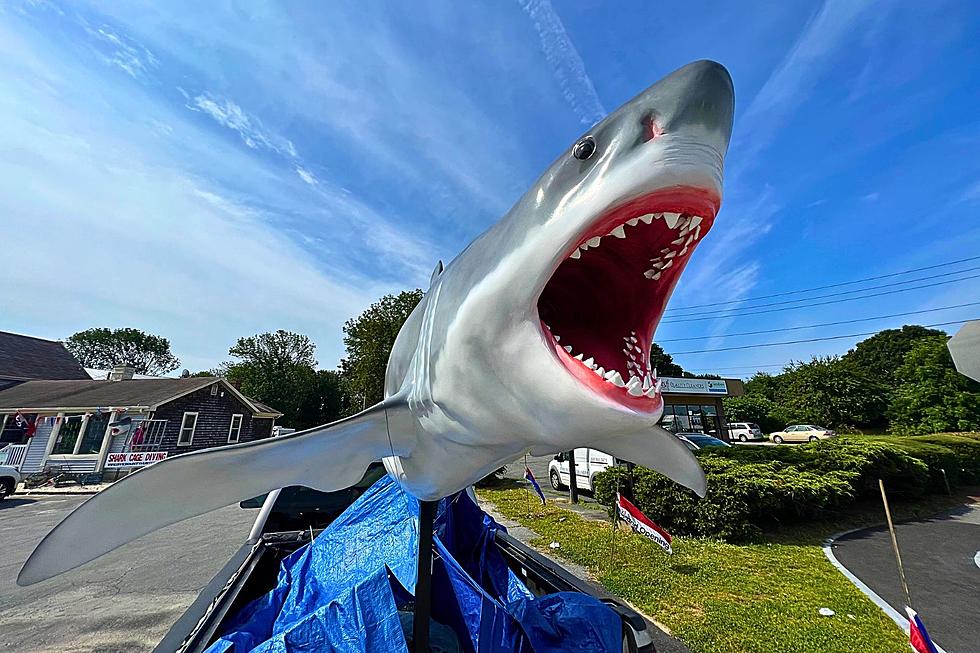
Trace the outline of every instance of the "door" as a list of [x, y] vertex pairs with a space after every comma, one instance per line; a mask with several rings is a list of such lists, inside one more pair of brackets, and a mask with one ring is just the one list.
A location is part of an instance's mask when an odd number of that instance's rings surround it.
[[588, 455], [590, 450], [585, 448], [574, 449], [577, 486], [580, 488], [589, 489], [588, 479], [589, 475], [589, 467]]
[[787, 436], [785, 439], [788, 441], [797, 442], [803, 439], [801, 431], [804, 427], [800, 426], [790, 426], [786, 431]]

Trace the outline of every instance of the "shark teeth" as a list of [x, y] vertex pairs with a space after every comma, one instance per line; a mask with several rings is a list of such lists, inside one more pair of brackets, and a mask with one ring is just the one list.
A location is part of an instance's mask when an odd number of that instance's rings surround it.
[[631, 331], [629, 335], [623, 337], [624, 346], [623, 353], [627, 355], [627, 375], [623, 374], [619, 371], [611, 368], [607, 370], [603, 367], [596, 364], [594, 358], [590, 356], [586, 358], [583, 352], [577, 352], [572, 345], [560, 345], [561, 336], [551, 333], [557, 347], [565, 351], [567, 355], [577, 361], [597, 375], [597, 377], [617, 388], [622, 388], [629, 396], [638, 397], [656, 398], [660, 393], [660, 383], [658, 379], [656, 370], [651, 367], [649, 361], [641, 362], [634, 352], [638, 352], [641, 359], [645, 359], [644, 352], [640, 345], [635, 331]]
[[592, 236], [579, 245], [568, 257], [578, 261], [586, 252], [601, 247], [603, 237], [613, 237], [619, 239], [627, 239], [632, 228], [636, 228], [641, 223], [648, 226], [655, 220], [661, 220], [668, 229], [676, 233], [677, 237], [670, 241], [670, 245], [662, 248], [656, 256], [650, 259], [650, 268], [644, 273], [644, 277], [652, 281], [659, 281], [662, 273], [673, 265], [674, 260], [679, 260], [686, 256], [695, 242], [701, 238], [701, 225], [704, 220], [701, 216], [673, 212], [651, 213], [631, 218], [615, 227], [603, 236]]

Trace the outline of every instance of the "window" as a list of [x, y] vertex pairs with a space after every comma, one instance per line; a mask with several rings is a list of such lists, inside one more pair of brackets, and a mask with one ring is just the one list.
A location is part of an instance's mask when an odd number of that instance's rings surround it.
[[75, 450], [75, 446], [82, 427], [83, 415], [66, 415], [62, 421], [59, 428], [56, 441], [51, 454], [73, 454]]
[[192, 442], [198, 417], [198, 412], [185, 412], [183, 418], [180, 431], [177, 442], [178, 446], [189, 446]]
[[81, 434], [80, 441], [75, 453], [80, 454], [91, 454], [98, 453], [101, 449], [106, 430], [110, 419], [110, 413], [105, 412], [90, 415], [83, 433]]
[[242, 425], [243, 415], [241, 414], [232, 414], [228, 437], [228, 443], [235, 443], [239, 441], [240, 433]]
[[218, 384], [216, 383], [211, 386], [210, 396], [216, 396], [218, 392]]

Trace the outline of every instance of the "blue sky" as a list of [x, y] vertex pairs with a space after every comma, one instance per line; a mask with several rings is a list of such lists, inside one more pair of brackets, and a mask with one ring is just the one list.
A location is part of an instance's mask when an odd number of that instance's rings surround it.
[[[58, 339], [90, 326], [133, 326], [167, 336], [183, 365], [195, 371], [217, 365], [237, 337], [281, 327], [308, 334], [317, 342], [320, 365], [332, 368], [342, 355], [341, 324], [383, 293], [425, 285], [436, 259], [450, 260], [474, 237], [500, 217], [557, 155], [598, 119], [674, 69], [694, 59], [713, 58], [729, 67], [736, 84], [736, 129], [727, 159], [725, 203], [713, 230], [696, 252], [670, 307], [730, 301], [915, 268], [980, 254], [980, 7], [970, 2], [892, 3], [707, 3], [555, 2], [309, 3], [103, 3], [9, 2], [0, 6], [0, 313], [0, 329]], [[944, 322], [980, 316], [980, 306], [896, 319], [748, 337], [724, 334], [801, 326], [980, 301], [980, 279], [801, 310], [661, 325], [657, 338], [671, 352], [870, 331], [909, 322]], [[813, 355], [844, 352], [857, 338], [799, 345], [676, 356], [686, 368], [735, 375]]]

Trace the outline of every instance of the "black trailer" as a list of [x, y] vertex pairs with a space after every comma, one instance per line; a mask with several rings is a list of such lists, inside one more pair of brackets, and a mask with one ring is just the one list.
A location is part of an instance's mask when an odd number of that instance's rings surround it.
[[[326, 493], [299, 486], [290, 487], [241, 503], [242, 507], [260, 509], [248, 539], [204, 589], [155, 649], [155, 653], [202, 653], [223, 632], [225, 623], [249, 602], [269, 591], [276, 585], [280, 562], [287, 556], [306, 544], [328, 525], [385, 473], [381, 465], [374, 465], [360, 482], [344, 490]], [[645, 619], [620, 600], [584, 582], [551, 560], [502, 531], [495, 535], [496, 544], [507, 563], [533, 594], [540, 595], [557, 592], [579, 592], [592, 595], [606, 604], [619, 615], [622, 622], [623, 652], [654, 653], [655, 649]]]

